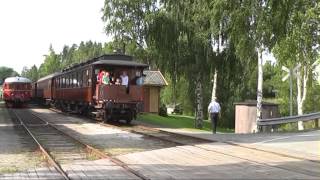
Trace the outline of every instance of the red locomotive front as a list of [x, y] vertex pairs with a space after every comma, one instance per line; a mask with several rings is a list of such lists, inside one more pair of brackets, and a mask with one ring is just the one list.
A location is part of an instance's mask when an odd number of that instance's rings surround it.
[[31, 98], [31, 82], [29, 79], [22, 77], [8, 77], [10, 78], [6, 78], [3, 85], [3, 98], [7, 105], [20, 105], [28, 102]]

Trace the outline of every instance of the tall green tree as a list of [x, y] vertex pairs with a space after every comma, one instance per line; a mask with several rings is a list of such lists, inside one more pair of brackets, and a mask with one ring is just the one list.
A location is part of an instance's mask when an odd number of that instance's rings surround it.
[[121, 49], [124, 54], [128, 44], [133, 43], [137, 45], [137, 47], [143, 49], [146, 45], [146, 38], [149, 24], [151, 15], [158, 10], [158, 0], [135, 0], [131, 1], [125, 0], [105, 0], [103, 11], [103, 15], [102, 20], [106, 23], [105, 30], [108, 35], [112, 35], [116, 43], [118, 43], [118, 49]]
[[30, 69], [26, 67], [24, 67], [21, 73], [22, 76], [27, 78], [34, 82], [38, 80], [39, 76], [38, 71], [38, 67], [37, 69], [36, 65], [33, 65]]
[[2, 66], [0, 68], [0, 84], [2, 84], [7, 77], [18, 76], [19, 74], [11, 68]]
[[60, 55], [56, 54], [54, 50], [50, 44], [49, 53], [48, 55], [45, 55], [44, 63], [41, 64], [39, 70], [39, 76], [41, 77], [54, 73], [58, 71], [60, 71], [61, 67], [61, 59]]

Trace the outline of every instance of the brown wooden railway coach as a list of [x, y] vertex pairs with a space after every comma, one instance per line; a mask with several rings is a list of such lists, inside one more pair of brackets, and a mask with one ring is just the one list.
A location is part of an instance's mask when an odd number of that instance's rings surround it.
[[[113, 120], [125, 120], [128, 124], [143, 107], [143, 85], [137, 80], [143, 78], [143, 71], [148, 65], [136, 62], [131, 56], [116, 54], [104, 55], [70, 67], [58, 73], [55, 73], [40, 79], [33, 85], [35, 97], [41, 98], [52, 105], [65, 111], [70, 111], [83, 114], [93, 114], [101, 119], [108, 121]], [[121, 73], [126, 72], [128, 76], [128, 86], [118, 85], [114, 83], [104, 84], [98, 81], [100, 71], [108, 72], [115, 79], [120, 79]]]

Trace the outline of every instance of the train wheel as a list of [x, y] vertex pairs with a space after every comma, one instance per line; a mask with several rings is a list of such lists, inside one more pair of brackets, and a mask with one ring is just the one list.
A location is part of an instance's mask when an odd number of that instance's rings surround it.
[[132, 119], [127, 119], [126, 122], [126, 124], [129, 124], [127, 125], [131, 124]]
[[112, 109], [113, 107], [113, 103], [111, 102], [107, 102], [104, 106], [104, 121], [108, 123], [112, 121], [113, 121], [112, 115], [113, 113]]
[[134, 115], [135, 114], [131, 111], [130, 111], [126, 120], [126, 124], [130, 124], [133, 119]]
[[104, 122], [108, 123], [112, 122], [113, 118], [112, 120], [112, 112], [110, 110], [106, 109], [105, 110], [103, 114], [104, 114], [103, 120], [104, 118]]

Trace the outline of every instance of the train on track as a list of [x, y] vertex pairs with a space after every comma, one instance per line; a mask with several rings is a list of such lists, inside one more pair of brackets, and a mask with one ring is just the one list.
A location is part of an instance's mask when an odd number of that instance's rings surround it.
[[[141, 81], [143, 78], [143, 70], [148, 67], [148, 65], [134, 61], [133, 57], [131, 56], [119, 54], [108, 54], [94, 58], [82, 63], [76, 64], [59, 72], [47, 76], [40, 79], [32, 84], [32, 96], [39, 101], [46, 104], [65, 111], [88, 115], [93, 115], [99, 119], [106, 121], [115, 121], [124, 120], [129, 124], [143, 108], [143, 87]], [[128, 81], [126, 85], [120, 85], [112, 81], [111, 77], [118, 79], [125, 72]], [[110, 77], [108, 80], [108, 84], [101, 83], [100, 72], [107, 72]]]
[[5, 102], [7, 106], [11, 107], [18, 106], [22, 106], [29, 102], [31, 99], [31, 80], [28, 79], [24, 77], [9, 77], [4, 80], [4, 83], [2, 87], [3, 88], [2, 92], [3, 91], [2, 97]]

